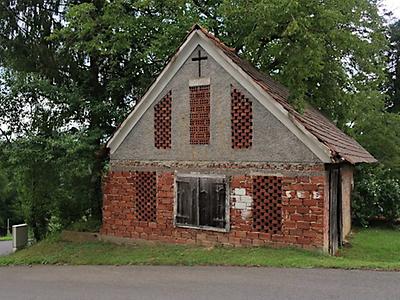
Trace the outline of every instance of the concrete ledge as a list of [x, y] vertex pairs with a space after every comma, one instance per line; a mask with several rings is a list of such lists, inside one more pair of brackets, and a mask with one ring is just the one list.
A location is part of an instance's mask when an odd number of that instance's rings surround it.
[[207, 78], [203, 78], [193, 79], [189, 80], [189, 87], [204, 86], [210, 85], [210, 79], [209, 77]]
[[61, 238], [63, 241], [78, 242], [86, 242], [99, 241], [99, 233], [79, 232], [75, 231], [63, 230], [61, 233]]

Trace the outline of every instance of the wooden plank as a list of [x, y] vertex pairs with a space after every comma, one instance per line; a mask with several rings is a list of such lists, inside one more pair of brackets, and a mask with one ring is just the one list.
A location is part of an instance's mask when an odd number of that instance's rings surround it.
[[208, 178], [201, 178], [200, 180], [199, 191], [199, 225], [204, 226], [212, 226], [212, 180], [214, 179]]
[[222, 228], [225, 228], [226, 224], [226, 182], [225, 178], [219, 177], [209, 177], [201, 176], [197, 177], [189, 176], [178, 176], [176, 181], [177, 183], [177, 200], [176, 223], [185, 225], [202, 226]]
[[224, 179], [216, 179], [212, 184], [212, 216], [213, 226], [216, 227], [220, 228], [224, 228], [226, 224], [226, 184]]
[[330, 232], [329, 236], [330, 242], [330, 254], [335, 255], [339, 247], [340, 233], [339, 228], [340, 230], [339, 223], [339, 215], [342, 213], [338, 210], [339, 206], [339, 197], [340, 183], [339, 168], [332, 168], [330, 171], [330, 205], [329, 209], [330, 215], [330, 224], [329, 228]]
[[180, 224], [194, 225], [198, 225], [197, 210], [197, 178], [191, 178], [179, 177], [177, 180], [177, 211], [176, 222]]

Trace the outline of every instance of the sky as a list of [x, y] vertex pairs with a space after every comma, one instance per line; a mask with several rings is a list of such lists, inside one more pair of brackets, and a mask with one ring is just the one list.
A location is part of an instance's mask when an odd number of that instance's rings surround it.
[[388, 10], [392, 11], [394, 15], [397, 19], [400, 19], [400, 0], [383, 0], [382, 3], [386, 8]]

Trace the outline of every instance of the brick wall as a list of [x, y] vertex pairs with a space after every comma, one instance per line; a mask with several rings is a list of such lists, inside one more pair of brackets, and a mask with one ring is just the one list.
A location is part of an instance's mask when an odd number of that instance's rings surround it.
[[248, 175], [232, 175], [229, 182], [230, 190], [230, 232], [219, 232], [199, 229], [174, 227], [173, 223], [174, 215], [174, 172], [157, 171], [156, 193], [157, 205], [156, 222], [146, 222], [135, 220], [134, 205], [136, 195], [135, 186], [135, 172], [110, 172], [104, 183], [104, 197], [102, 234], [123, 237], [179, 243], [198, 244], [207, 246], [217, 244], [240, 246], [258, 246], [266, 244], [276, 246], [292, 245], [307, 248], [323, 248], [324, 226], [324, 176], [303, 176], [282, 177], [282, 223], [280, 233], [258, 232], [253, 228], [253, 177]]

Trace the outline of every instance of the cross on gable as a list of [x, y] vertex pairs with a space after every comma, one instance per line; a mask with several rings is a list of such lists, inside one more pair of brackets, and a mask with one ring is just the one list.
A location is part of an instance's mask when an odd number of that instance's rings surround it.
[[198, 50], [198, 56], [193, 58], [192, 57], [192, 61], [198, 61], [198, 74], [200, 78], [201, 76], [201, 61], [203, 60], [207, 60], [208, 58], [207, 56], [203, 56], [202, 58], [201, 54], [201, 50]]

